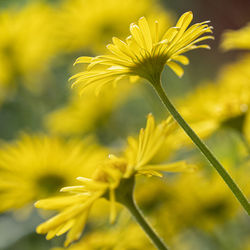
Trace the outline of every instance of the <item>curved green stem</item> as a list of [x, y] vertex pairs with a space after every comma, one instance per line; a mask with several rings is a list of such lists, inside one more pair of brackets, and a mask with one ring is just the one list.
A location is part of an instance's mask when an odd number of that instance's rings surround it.
[[199, 137], [190, 127], [178, 112], [168, 98], [163, 89], [160, 80], [158, 83], [154, 84], [153, 85], [161, 100], [165, 106], [174, 118], [176, 120], [193, 142], [200, 150], [207, 159], [216, 170], [226, 183], [233, 193], [237, 199], [249, 215], [250, 215], [250, 205], [247, 199], [243, 193], [237, 185], [229, 174], [222, 165], [216, 158], [213, 154], [209, 149]]
[[168, 249], [164, 242], [162, 240], [153, 229], [145, 219], [144, 217], [135, 203], [132, 197], [130, 198], [132, 199], [127, 199], [126, 204], [124, 204], [129, 211], [137, 222], [145, 232], [150, 239], [156, 247], [157, 249], [162, 250], [166, 250]]
[[125, 179], [121, 182], [119, 187], [116, 191], [116, 200], [126, 207], [132, 215], [137, 222], [141, 227], [147, 235], [156, 248], [160, 250], [168, 250], [167, 246], [151, 226], [145, 219], [143, 215], [140, 211], [135, 202], [133, 196], [135, 181], [134, 182], [134, 177], [132, 177], [128, 179]]

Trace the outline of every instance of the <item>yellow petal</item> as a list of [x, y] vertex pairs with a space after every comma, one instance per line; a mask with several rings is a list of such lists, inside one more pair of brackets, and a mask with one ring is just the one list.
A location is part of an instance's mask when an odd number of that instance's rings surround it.
[[63, 234], [69, 230], [74, 224], [75, 223], [75, 219], [70, 219], [72, 220], [68, 220], [64, 225], [62, 225], [56, 233], [56, 236], [59, 236]]
[[177, 162], [164, 164], [152, 165], [148, 165], [142, 168], [144, 169], [141, 170], [151, 170], [158, 171], [175, 172], [192, 172], [196, 170], [198, 168], [193, 164], [188, 164], [184, 161], [179, 161]]
[[184, 71], [181, 66], [174, 62], [171, 61], [166, 64], [181, 78], [184, 72]]
[[130, 76], [129, 79], [131, 83], [135, 83], [137, 81], [139, 81], [137, 80], [141, 77], [137, 76]]
[[144, 41], [146, 45], [146, 49], [150, 52], [152, 48], [152, 39], [148, 23], [145, 17], [141, 17], [138, 22], [139, 27], [143, 35]]
[[38, 201], [34, 204], [36, 208], [41, 208], [45, 210], [55, 210], [62, 209], [68, 206], [85, 199], [83, 196], [79, 196], [75, 195], [74, 196], [70, 196], [56, 197], [40, 200]]
[[72, 228], [70, 230], [67, 235], [66, 240], [64, 244], [65, 247], [69, 247], [67, 246], [74, 241], [79, 239], [84, 228], [86, 224], [86, 220], [87, 220], [90, 209], [89, 209], [83, 213], [76, 219], [74, 224]]
[[81, 56], [83, 57], [79, 57], [75, 62], [74, 65], [81, 63], [90, 63], [93, 58], [91, 57], [85, 56]]
[[138, 45], [142, 48], [146, 49], [145, 43], [139, 27], [135, 24], [132, 23], [130, 26], [130, 31], [134, 39]]
[[60, 192], [79, 192], [83, 195], [84, 193], [84, 195], [88, 195], [90, 194], [86, 193], [87, 191], [85, 186], [67, 186], [69, 187], [64, 187], [60, 189]]
[[172, 59], [181, 63], [184, 65], [188, 65], [189, 64], [189, 60], [186, 56], [180, 55], [176, 55], [178, 56], [173, 56]]
[[129, 49], [127, 44], [119, 39], [115, 37], [113, 37], [112, 40], [114, 44], [120, 51], [126, 55], [131, 58], [132, 56], [133, 58], [133, 55], [131, 51]]

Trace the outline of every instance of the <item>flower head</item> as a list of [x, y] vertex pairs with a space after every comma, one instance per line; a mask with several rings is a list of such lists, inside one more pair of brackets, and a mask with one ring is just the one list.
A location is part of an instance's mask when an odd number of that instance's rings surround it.
[[133, 81], [138, 77], [145, 78], [153, 84], [159, 81], [164, 65], [168, 65], [177, 75], [181, 77], [183, 73], [183, 69], [175, 61], [185, 65], [189, 63], [188, 58], [181, 54], [193, 49], [202, 48], [209, 48], [209, 45], [197, 45], [197, 43], [207, 39], [212, 39], [213, 37], [209, 35], [201, 37], [203, 34], [212, 32], [212, 27], [207, 25], [208, 21], [195, 24], [188, 28], [193, 16], [192, 12], [186, 12], [179, 19], [175, 27], [169, 28], [160, 38], [159, 31], [159, 25], [156, 20], [154, 29], [150, 29], [147, 21], [145, 17], [139, 19], [138, 24], [133, 23], [129, 26], [131, 35], [124, 42], [113, 36], [112, 43], [106, 46], [111, 54], [92, 57], [79, 57], [74, 64], [83, 63], [89, 64], [86, 70], [75, 75], [70, 79], [76, 79], [73, 85], [78, 85], [82, 91], [87, 86], [94, 83], [98, 84], [97, 93], [103, 85], [112, 82], [116, 82], [123, 78], [128, 77]]
[[55, 25], [53, 10], [49, 4], [34, 2], [21, 8], [6, 8], [5, 10], [1, 9], [0, 18], [1, 33], [0, 36], [0, 79], [1, 97], [6, 91], [6, 96], [12, 89], [17, 87], [15, 83], [17, 77], [23, 77], [21, 83], [31, 91], [39, 91], [43, 86], [42, 81], [37, 81], [47, 69], [47, 66], [50, 61], [52, 56], [57, 52], [57, 40], [54, 35]]
[[24, 135], [13, 143], [3, 143], [0, 150], [0, 197], [1, 201], [0, 208], [0, 212], [15, 210], [31, 204], [36, 200], [54, 195], [61, 187], [68, 185], [75, 185], [74, 179], [78, 176], [84, 174], [90, 177], [94, 170], [92, 166], [96, 164], [106, 155], [106, 150], [94, 144], [93, 140], [88, 139], [82, 140], [65, 140], [57, 138], [40, 135]]
[[191, 123], [196, 129], [202, 137], [206, 137], [210, 135], [221, 126], [235, 129], [240, 132], [245, 134], [249, 133], [247, 126], [247, 116], [249, 115], [250, 99], [250, 73], [249, 69], [250, 65], [250, 56], [246, 55], [237, 61], [224, 66], [219, 72], [219, 74], [215, 82], [206, 82], [200, 86], [186, 97], [181, 99], [179, 108], [181, 113], [187, 121]]
[[105, 123], [107, 117], [123, 103], [133, 88], [133, 85], [122, 84], [112, 91], [107, 88], [103, 89], [102, 93], [100, 93], [102, 101], [101, 104], [99, 98], [93, 96], [92, 88], [90, 87], [87, 92], [86, 90], [80, 98], [78, 93], [72, 92], [73, 94], [70, 99], [68, 103], [64, 106], [50, 113], [45, 119], [45, 123], [48, 128], [53, 134], [64, 135], [68, 136], [71, 135], [81, 135], [99, 128], [101, 124]]
[[226, 31], [223, 35], [223, 40], [221, 44], [222, 49], [224, 50], [241, 49], [245, 49], [249, 50], [250, 48], [250, 23], [247, 24], [247, 25], [242, 28], [238, 30], [230, 30]]
[[150, 161], [160, 148], [164, 142], [165, 138], [174, 130], [173, 123], [169, 120], [164, 121], [156, 126], [153, 116], [149, 114], [146, 128], [141, 130], [138, 139], [130, 138], [128, 147], [122, 157], [117, 157], [112, 155], [99, 166], [93, 174], [91, 178], [78, 177], [77, 179], [81, 182], [81, 185], [62, 188], [61, 191], [71, 193], [67, 196], [51, 198], [38, 201], [35, 205], [38, 208], [59, 211], [59, 214], [40, 225], [37, 229], [37, 233], [47, 233], [47, 239], [60, 235], [69, 230], [65, 244], [66, 246], [75, 240], [79, 238], [85, 224], [89, 212], [93, 204], [99, 199], [103, 197], [110, 201], [110, 219], [112, 223], [116, 216], [116, 209], [115, 202], [121, 200], [121, 196], [129, 189], [133, 187], [134, 176], [138, 174], [149, 176], [161, 176], [160, 171], [170, 171], [172, 172], [190, 170], [194, 168], [182, 161], [168, 164], [163, 164], [151, 165]]

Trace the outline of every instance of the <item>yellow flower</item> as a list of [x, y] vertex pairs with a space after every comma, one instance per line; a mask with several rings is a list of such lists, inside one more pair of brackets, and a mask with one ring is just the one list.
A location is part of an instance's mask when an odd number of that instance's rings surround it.
[[238, 49], [245, 49], [249, 50], [250, 48], [250, 23], [247, 24], [247, 25], [242, 28], [238, 30], [232, 30], [226, 31], [223, 35], [223, 39], [221, 44], [221, 48], [225, 50]]
[[[234, 92], [239, 96], [237, 102], [240, 104], [242, 113], [241, 116], [243, 121], [242, 128], [241, 128], [248, 142], [250, 142], [250, 114], [249, 110], [250, 102], [250, 75], [249, 71], [250, 63], [250, 56], [249, 51], [243, 58], [234, 64], [233, 63], [228, 71], [228, 75], [227, 80], [229, 84], [235, 88]], [[223, 39], [221, 44], [221, 48], [225, 50], [238, 49], [243, 49], [250, 50], [250, 22], [242, 28], [238, 30], [233, 31], [233, 30], [226, 31], [223, 35]]]
[[250, 99], [250, 74], [249, 70], [250, 64], [250, 56], [248, 55], [235, 62], [224, 66], [220, 71], [217, 80], [213, 82], [204, 83], [186, 97], [179, 102], [180, 112], [189, 123], [196, 127], [199, 134], [203, 137], [208, 136], [222, 125], [236, 129], [241, 132], [247, 132], [246, 125], [246, 118], [249, 113]]
[[52, 195], [66, 185], [72, 185], [75, 183], [74, 179], [78, 176], [84, 174], [90, 177], [93, 171], [93, 166], [106, 155], [106, 151], [93, 143], [93, 139], [77, 140], [71, 140], [67, 141], [57, 138], [51, 138], [47, 136], [37, 135], [35, 136], [23, 135], [19, 140], [13, 143], [6, 143], [1, 146], [0, 153], [0, 198], [1, 202], [0, 207], [1, 212], [10, 210], [14, 210], [30, 204], [36, 200], [47, 197]]
[[98, 98], [93, 96], [91, 89], [90, 87], [89, 91], [85, 91], [80, 99], [78, 93], [73, 93], [72, 97], [67, 105], [54, 111], [48, 115], [45, 119], [46, 125], [51, 132], [55, 134], [64, 135], [81, 135], [87, 132], [92, 131], [97, 128], [99, 124], [105, 120], [112, 112], [122, 104], [131, 90], [133, 86], [125, 84], [118, 86], [114, 91], [110, 91], [107, 89], [103, 90], [100, 97], [102, 101]]
[[[197, 171], [196, 173], [174, 176], [174, 178], [169, 177], [167, 181], [163, 179], [159, 181], [152, 179], [146, 183], [145, 182], [137, 183], [136, 198], [143, 211], [147, 212], [153, 225], [157, 225], [157, 230], [162, 237], [168, 239], [170, 247], [173, 240], [187, 230], [193, 229], [195, 230], [199, 229], [208, 233], [213, 231], [220, 226], [225, 224], [237, 215], [240, 211], [239, 207], [234, 201], [231, 196], [223, 187], [223, 182], [215, 175], [207, 175], [205, 171]], [[247, 177], [243, 177], [246, 173], [246, 168], [240, 168], [235, 171], [237, 179], [242, 181], [244, 189], [247, 195], [249, 192], [249, 185], [247, 182]]]
[[141, 129], [138, 140], [129, 137], [129, 145], [125, 151], [124, 156], [119, 158], [111, 154], [108, 159], [99, 166], [91, 178], [78, 177], [77, 179], [81, 182], [81, 185], [62, 188], [62, 191], [72, 193], [67, 196], [51, 198], [38, 201], [35, 205], [38, 208], [60, 211], [60, 213], [37, 227], [37, 233], [47, 233], [47, 239], [57, 236], [69, 231], [64, 245], [68, 246], [73, 241], [79, 238], [83, 229], [90, 210], [95, 201], [103, 197], [109, 199], [110, 203], [110, 221], [113, 222], [116, 216], [116, 210], [115, 203], [117, 199], [120, 202], [121, 191], [123, 193], [133, 185], [134, 177], [137, 174], [149, 176], [163, 176], [159, 171], [166, 171], [175, 172], [188, 170], [192, 170], [193, 166], [187, 165], [184, 161], [167, 164], [150, 164], [150, 161], [160, 148], [164, 142], [165, 138], [173, 131], [174, 125], [169, 119], [156, 126], [153, 116], [149, 115], [147, 121], [146, 129]]
[[49, 5], [38, 3], [32, 3], [20, 9], [11, 8], [5, 10], [0, 13], [0, 24], [1, 28], [0, 41], [0, 87], [7, 91], [7, 93], [14, 87], [16, 87], [16, 82], [21, 76], [22, 82], [32, 92], [40, 90], [42, 86], [40, 81], [36, 81], [39, 79], [38, 74], [40, 75], [46, 71], [51, 57], [57, 49], [57, 41], [54, 36], [53, 10]]
[[[171, 226], [174, 234], [183, 230], [187, 227], [195, 227], [207, 231], [213, 231], [215, 227], [226, 222], [226, 221], [231, 219], [239, 210], [229, 194], [226, 191], [223, 187], [223, 182], [218, 177], [214, 175], [210, 178], [207, 176], [201, 175], [201, 172], [196, 174], [179, 176], [179, 178], [168, 187], [166, 187], [166, 190], [170, 189], [175, 195], [169, 196], [169, 192], [166, 192], [166, 199], [162, 198], [162, 205], [156, 214], [161, 214], [163, 219], [160, 222], [163, 229], [168, 225], [170, 220], [172, 222]], [[169, 211], [174, 211], [176, 212], [171, 214], [166, 211], [165, 207], [169, 207]], [[181, 202], [182, 206], [179, 205]]]
[[155, 20], [155, 28], [150, 30], [148, 23], [145, 17], [139, 19], [138, 24], [133, 23], [129, 26], [131, 35], [124, 42], [113, 36], [113, 43], [106, 46], [111, 54], [94, 57], [81, 57], [76, 60], [75, 64], [82, 63], [89, 64], [86, 70], [75, 75], [70, 79], [76, 79], [73, 84], [79, 87], [81, 91], [90, 84], [98, 84], [97, 91], [104, 85], [111, 82], [116, 82], [123, 78], [128, 77], [134, 81], [138, 76], [149, 80], [153, 85], [158, 80], [165, 64], [169, 66], [178, 76], [182, 76], [183, 70], [175, 61], [179, 62], [185, 65], [188, 64], [188, 58], [180, 54], [194, 49], [201, 48], [209, 48], [209, 45], [197, 45], [198, 42], [208, 39], [212, 39], [212, 36], [207, 36], [199, 37], [204, 34], [213, 32], [211, 26], [207, 25], [208, 21], [195, 24], [188, 28], [193, 16], [192, 12], [185, 12], [179, 19], [175, 27], [167, 29], [163, 36], [159, 36], [159, 24]]

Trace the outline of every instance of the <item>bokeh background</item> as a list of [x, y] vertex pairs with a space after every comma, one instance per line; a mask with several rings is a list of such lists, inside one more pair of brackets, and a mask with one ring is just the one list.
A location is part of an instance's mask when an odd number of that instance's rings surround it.
[[[168, 114], [149, 84], [125, 83], [118, 84], [117, 88], [107, 87], [97, 97], [89, 90], [80, 98], [67, 80], [81, 68], [72, 66], [76, 58], [83, 55], [97, 55], [105, 52], [105, 45], [111, 42], [112, 35], [123, 39], [128, 35], [130, 22], [137, 22], [139, 17], [145, 16], [150, 20], [158, 19], [163, 29], [174, 24], [179, 16], [186, 11], [193, 10], [195, 22], [210, 20], [214, 30], [215, 40], [210, 42], [211, 50], [198, 50], [189, 53], [190, 65], [186, 67], [184, 76], [180, 79], [169, 69], [165, 69], [162, 76], [166, 91], [185, 117], [210, 146], [218, 157], [226, 166], [246, 194], [250, 194], [249, 180], [250, 118], [248, 107], [250, 103], [250, 64], [249, 47], [237, 47], [229, 51], [222, 46], [226, 30], [237, 30], [243, 27], [249, 22], [250, 4], [248, 0], [230, 0], [208, 1], [194, 0], [184, 1], [130, 0], [126, 1], [108, 0], [57, 0], [51, 1], [33, 0], [0, 0], [0, 180], [0, 250], [10, 250], [49, 249], [63, 246], [63, 236], [47, 242], [43, 235], [35, 234], [35, 228], [47, 215], [33, 209], [33, 202], [43, 197], [52, 195], [71, 181], [65, 180], [85, 173], [81, 167], [92, 152], [90, 146], [95, 148], [95, 160], [110, 152], [120, 152], [125, 145], [127, 136], [137, 134], [140, 128], [145, 126], [147, 113], [152, 113], [158, 121], [167, 118]], [[198, 165], [198, 172], [190, 174], [167, 175], [162, 179], [153, 178], [149, 181], [139, 178], [136, 192], [138, 203], [151, 222], [162, 235], [173, 249], [236, 250], [250, 249], [250, 225], [249, 220], [227, 188], [188, 140], [176, 138], [172, 139], [163, 151], [165, 161], [176, 159], [187, 159]], [[104, 203], [93, 214], [81, 241], [71, 248], [75, 250], [80, 249], [153, 249], [151, 244], [123, 209], [116, 225], [108, 225], [108, 205]], [[120, 247], [115, 248], [121, 239], [125, 242]]]

